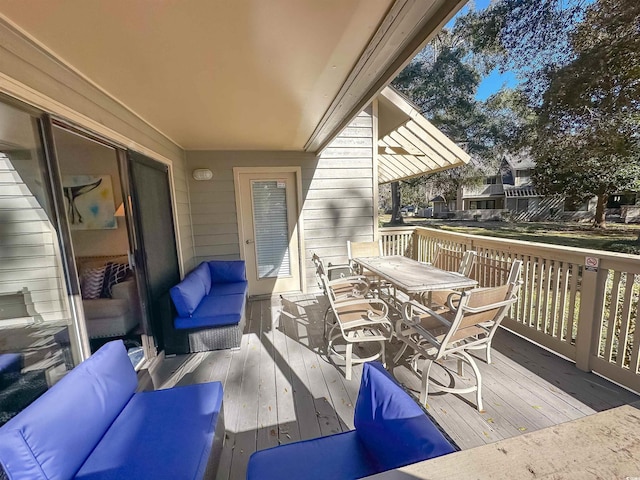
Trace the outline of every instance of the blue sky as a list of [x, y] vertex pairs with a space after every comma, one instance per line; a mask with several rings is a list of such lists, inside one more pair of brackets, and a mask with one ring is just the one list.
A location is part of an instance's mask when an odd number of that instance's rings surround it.
[[[484, 100], [501, 89], [503, 86], [514, 87], [519, 83], [512, 71], [501, 74], [497, 69], [492, 71], [489, 75], [482, 80], [478, 88], [476, 95], [476, 100]], [[474, 8], [476, 10], [483, 10], [490, 4], [490, 0], [471, 0], [446, 24], [446, 28], [451, 28], [455, 22], [456, 18], [460, 15], [464, 15], [470, 8]]]

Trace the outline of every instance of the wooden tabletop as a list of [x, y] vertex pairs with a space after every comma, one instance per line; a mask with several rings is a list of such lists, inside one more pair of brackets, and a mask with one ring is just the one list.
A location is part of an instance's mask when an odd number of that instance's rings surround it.
[[357, 263], [368, 270], [383, 278], [408, 294], [413, 294], [430, 291], [473, 287], [477, 285], [476, 281], [455, 272], [444, 271], [433, 266], [420, 263], [412, 259], [402, 256], [384, 256], [380, 257], [360, 257], [352, 259]]
[[447, 455], [368, 477], [372, 480], [469, 479], [510, 480], [515, 479], [581, 479], [640, 479], [640, 409], [631, 405], [626, 405], [558, 425], [479, 447]]

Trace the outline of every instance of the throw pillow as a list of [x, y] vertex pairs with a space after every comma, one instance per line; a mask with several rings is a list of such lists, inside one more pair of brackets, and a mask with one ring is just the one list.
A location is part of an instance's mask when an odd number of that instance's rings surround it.
[[100, 298], [102, 290], [104, 277], [106, 266], [102, 266], [95, 268], [91, 268], [84, 271], [81, 280], [81, 291], [83, 299], [95, 299]]
[[100, 295], [100, 298], [112, 298], [112, 287], [117, 284], [125, 280], [130, 272], [129, 265], [127, 264], [108, 262], [104, 272], [104, 278]]

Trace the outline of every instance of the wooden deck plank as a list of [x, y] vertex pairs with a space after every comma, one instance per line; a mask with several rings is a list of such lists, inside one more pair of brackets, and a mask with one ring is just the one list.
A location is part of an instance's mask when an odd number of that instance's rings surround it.
[[272, 324], [273, 342], [273, 360], [276, 364], [276, 395], [278, 419], [278, 438], [280, 444], [290, 443], [301, 439], [299, 424], [296, 418], [295, 404], [295, 400], [293, 396], [293, 387], [291, 379], [291, 371], [288, 366], [289, 362], [289, 358], [286, 334], [277, 326], [279, 316], [278, 307], [272, 307], [270, 301], [264, 301], [268, 304], [269, 320]]
[[[240, 392], [242, 385], [242, 378], [248, 349], [249, 335], [245, 334], [241, 340], [240, 349], [233, 352], [229, 367], [227, 378], [224, 387], [224, 411], [226, 431], [224, 447], [221, 456], [216, 480], [226, 480], [230, 478], [233, 454], [235, 447], [239, 407], [239, 402]], [[252, 311], [248, 307], [247, 311]]]
[[[273, 447], [278, 445], [278, 422], [276, 396], [276, 365], [273, 359], [274, 354], [272, 324], [270, 315], [261, 315], [260, 350], [260, 379], [258, 389], [259, 400], [257, 444], [257, 450]], [[261, 309], [267, 307], [267, 301], [261, 301]]]
[[288, 367], [291, 371], [292, 385], [296, 411], [296, 416], [298, 420], [301, 439], [315, 438], [323, 435], [316, 412], [316, 402], [311, 391], [310, 384], [304, 357], [306, 347], [300, 343], [298, 330], [301, 319], [305, 316], [303, 312], [300, 312], [297, 303], [283, 299], [280, 305], [279, 328], [285, 335], [289, 356], [289, 362]]
[[[342, 431], [342, 427], [339, 419], [331, 403], [331, 395], [327, 384], [322, 373], [321, 365], [324, 361], [316, 352], [314, 346], [303, 343], [305, 348], [300, 351], [307, 372], [308, 386], [309, 390], [314, 401], [315, 412], [319, 428], [322, 436], [338, 433]], [[287, 311], [291, 314], [298, 308], [296, 306], [285, 303]]]
[[249, 320], [247, 324], [247, 333], [243, 336], [248, 337], [246, 347], [247, 352], [242, 373], [239, 395], [235, 400], [238, 404], [234, 446], [230, 474], [231, 479], [246, 478], [246, 468], [250, 455], [256, 451], [257, 442], [259, 397], [258, 393], [260, 376], [260, 338], [261, 320], [266, 312], [261, 303], [249, 302], [248, 309]]

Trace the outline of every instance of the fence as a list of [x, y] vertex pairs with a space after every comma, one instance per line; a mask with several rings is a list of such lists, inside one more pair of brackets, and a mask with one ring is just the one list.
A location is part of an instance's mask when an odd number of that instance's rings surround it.
[[640, 351], [640, 329], [636, 329], [637, 308], [640, 289], [640, 256], [558, 246], [456, 233], [420, 227], [402, 227], [380, 229], [385, 255], [404, 255], [420, 261], [431, 261], [438, 244], [453, 248], [478, 251], [478, 261], [472, 275], [482, 283], [492, 283], [492, 262], [519, 259], [523, 261], [523, 286], [518, 300], [504, 326], [576, 362], [577, 368], [598, 373], [635, 391], [640, 391], [639, 359]]

